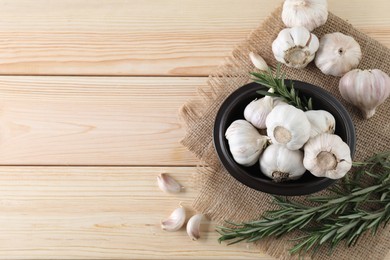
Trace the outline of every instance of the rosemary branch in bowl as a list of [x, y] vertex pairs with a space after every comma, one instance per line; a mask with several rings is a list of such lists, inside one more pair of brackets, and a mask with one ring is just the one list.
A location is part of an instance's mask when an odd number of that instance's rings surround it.
[[[370, 230], [374, 235], [380, 226], [385, 226], [390, 220], [390, 151], [376, 154], [364, 162], [354, 163], [355, 172], [352, 176], [333, 186], [330, 190], [332, 194], [307, 198], [316, 206], [296, 202], [280, 197], [274, 197], [274, 202], [279, 208], [272, 211], [268, 211], [258, 220], [242, 223], [227, 222], [228, 226], [220, 226], [216, 229], [221, 235], [218, 242], [227, 241], [231, 244], [243, 241], [254, 242], [267, 237], [280, 237], [294, 230], [302, 230], [306, 234], [295, 239], [296, 245], [290, 250], [290, 254], [304, 254], [310, 251], [314, 254], [319, 248], [329, 242], [331, 252], [344, 240], [347, 246], [354, 246], [361, 235]], [[371, 179], [369, 185], [361, 181], [362, 177]], [[376, 203], [376, 208], [371, 208], [372, 203]]]
[[259, 73], [255, 72], [250, 73], [253, 77], [253, 81], [266, 87], [269, 88], [269, 91], [259, 90], [258, 89], [257, 93], [265, 96], [270, 96], [277, 97], [281, 98], [288, 103], [300, 109], [305, 111], [312, 110], [312, 98], [307, 99], [305, 96], [300, 97], [299, 92], [295, 90], [292, 82], [288, 85], [286, 84], [285, 77], [285, 73], [281, 73], [281, 65], [278, 63], [275, 70], [274, 74], [269, 66], [268, 70]]

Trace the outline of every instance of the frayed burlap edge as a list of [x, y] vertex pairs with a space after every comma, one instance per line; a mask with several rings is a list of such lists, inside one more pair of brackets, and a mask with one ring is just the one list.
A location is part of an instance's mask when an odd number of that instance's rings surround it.
[[[248, 59], [248, 52], [253, 51], [259, 53], [269, 64], [276, 65], [272, 54], [271, 45], [277, 34], [284, 26], [280, 18], [281, 8], [279, 7], [263, 23], [259, 28], [252, 32], [247, 39], [233, 50], [231, 57], [210, 76], [206, 87], [198, 88], [199, 95], [181, 107], [180, 115], [187, 128], [187, 133], [181, 143], [197, 156], [200, 161], [195, 180], [199, 189], [199, 194], [193, 205], [195, 209], [208, 215], [210, 219], [221, 223], [225, 220], [242, 221], [258, 218], [263, 212], [275, 208], [271, 203], [271, 196], [251, 189], [243, 185], [230, 176], [221, 165], [215, 153], [212, 140], [213, 121], [221, 104], [231, 92], [250, 81], [249, 72], [254, 70], [253, 66]], [[337, 88], [338, 78], [324, 75], [311, 63], [305, 70], [295, 70], [283, 66], [283, 70], [289, 78], [308, 82], [318, 86], [322, 86], [342, 102], [349, 112], [355, 124], [357, 132], [357, 147], [355, 160], [362, 160], [370, 156], [375, 152], [384, 151], [390, 147], [389, 135], [390, 131], [390, 101], [384, 102], [373, 119], [363, 121], [359, 112], [342, 100]], [[327, 33], [339, 31], [355, 38], [362, 47], [363, 57], [359, 67], [363, 69], [378, 68], [390, 74], [390, 51], [376, 41], [356, 30], [349, 24], [331, 13], [327, 23], [313, 32], [319, 37]], [[367, 233], [354, 248], [347, 248], [341, 245], [330, 258], [325, 248], [317, 254], [316, 259], [383, 259], [389, 251], [390, 241], [390, 227], [381, 229], [375, 237]], [[277, 240], [269, 239], [262, 241], [257, 244], [260, 249], [271, 256], [281, 259], [293, 259], [287, 252], [292, 245], [289, 239], [298, 236], [298, 231]], [[303, 201], [304, 196], [296, 199]]]

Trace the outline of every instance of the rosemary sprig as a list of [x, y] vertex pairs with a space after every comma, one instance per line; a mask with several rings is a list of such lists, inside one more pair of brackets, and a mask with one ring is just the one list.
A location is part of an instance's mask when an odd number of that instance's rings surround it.
[[[307, 197], [311, 202], [316, 204], [316, 206], [294, 202], [282, 197], [275, 197], [274, 203], [280, 207], [276, 210], [266, 212], [260, 220], [242, 223], [235, 223], [227, 222], [231, 227], [220, 226], [216, 229], [221, 235], [218, 242], [227, 241], [232, 244], [242, 241], [254, 242], [266, 237], [278, 237], [297, 229], [305, 231], [305, 235], [296, 239], [297, 243], [290, 251], [291, 254], [300, 253], [306, 253], [310, 250], [316, 251], [328, 241], [332, 250], [344, 240], [348, 246], [353, 246], [362, 234], [370, 229], [374, 234], [381, 225], [385, 226], [390, 220], [390, 151], [379, 153], [362, 163], [354, 163], [356, 171], [351, 179], [344, 179], [344, 183], [335, 184], [331, 190], [332, 194], [327, 196]], [[372, 181], [371, 185], [363, 185], [360, 181], [364, 175]], [[368, 209], [373, 202], [377, 205], [375, 209]]]
[[268, 66], [268, 71], [257, 73], [254, 72], [250, 74], [253, 76], [253, 81], [273, 90], [269, 92], [262, 90], [257, 91], [258, 94], [276, 97], [280, 97], [281, 98], [288, 103], [296, 107], [305, 111], [308, 110], [312, 110], [312, 100], [310, 97], [308, 100], [304, 97], [300, 98], [299, 93], [294, 87], [292, 82], [289, 87], [285, 83], [285, 73], [281, 73], [280, 64], [277, 64], [274, 76], [272, 71]]

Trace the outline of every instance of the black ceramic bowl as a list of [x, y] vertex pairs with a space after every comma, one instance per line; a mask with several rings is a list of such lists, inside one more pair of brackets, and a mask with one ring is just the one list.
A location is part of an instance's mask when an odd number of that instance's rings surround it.
[[[273, 181], [261, 173], [260, 168], [258, 163], [250, 167], [241, 166], [235, 162], [230, 152], [228, 142], [225, 136], [226, 130], [232, 122], [238, 119], [244, 119], [243, 113], [246, 106], [253, 100], [263, 97], [255, 92], [258, 90], [266, 88], [256, 83], [251, 83], [241, 87], [230, 95], [222, 104], [217, 114], [215, 122], [213, 135], [215, 149], [221, 162], [230, 174], [240, 182], [247, 186], [260, 191], [272, 194], [290, 196], [294, 196], [310, 194], [321, 190], [333, 184], [336, 181], [328, 178], [319, 178], [306, 171], [304, 175], [298, 180], [279, 183]], [[354, 155], [356, 138], [353, 123], [348, 113], [340, 102], [325, 90], [305, 82], [297, 81], [293, 81], [295, 90], [299, 90], [300, 96], [311, 97], [313, 102], [313, 109], [319, 109], [328, 111], [333, 115], [336, 121], [336, 127], [335, 134], [339, 135], [349, 146], [351, 150], [351, 155]]]

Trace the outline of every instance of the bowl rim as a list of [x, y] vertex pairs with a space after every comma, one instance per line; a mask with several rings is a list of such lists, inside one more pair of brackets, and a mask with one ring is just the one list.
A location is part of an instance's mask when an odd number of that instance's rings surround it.
[[[248, 174], [236, 163], [232, 157], [225, 156], [225, 151], [230, 151], [225, 141], [225, 133], [223, 125], [226, 125], [228, 114], [226, 111], [230, 111], [241, 101], [240, 97], [261, 89], [269, 89], [260, 84], [254, 82], [244, 85], [231, 93], [223, 102], [219, 109], [215, 118], [213, 132], [213, 144], [217, 154], [218, 158], [229, 174], [243, 184], [253, 189], [267, 193], [276, 195], [293, 196], [307, 195], [321, 190], [333, 184], [336, 180], [323, 177], [316, 180], [307, 185], [307, 183], [292, 182], [284, 183], [277, 183], [267, 179], [257, 178]], [[346, 131], [346, 142], [350, 148], [352, 159], [355, 151], [356, 138], [354, 125], [350, 116], [346, 109], [337, 99], [324, 89], [306, 82], [295, 80], [287, 80], [285, 81], [294, 83], [295, 89], [305, 93], [305, 96], [311, 96], [314, 92], [316, 97], [321, 97], [329, 104], [338, 109], [341, 120], [345, 123]]]

